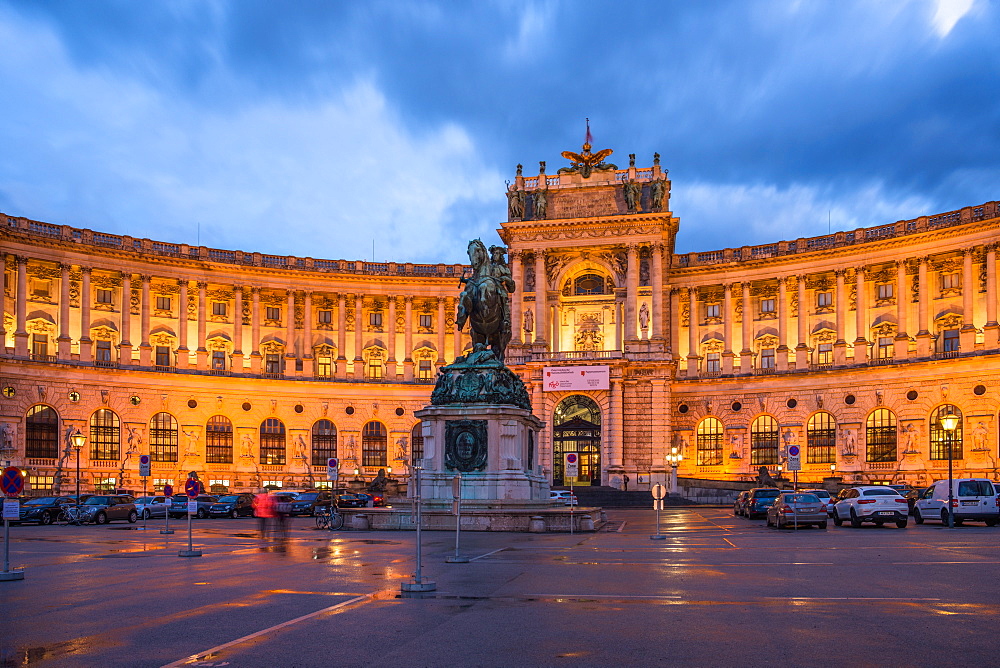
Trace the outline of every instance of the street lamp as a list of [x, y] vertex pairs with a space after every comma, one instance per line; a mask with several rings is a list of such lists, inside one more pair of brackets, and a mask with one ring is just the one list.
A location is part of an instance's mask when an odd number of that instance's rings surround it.
[[831, 477], [835, 476], [836, 470], [836, 464], [831, 462], [830, 467]]
[[80, 504], [80, 451], [85, 444], [86, 440], [86, 436], [77, 428], [75, 432], [69, 437], [76, 454], [76, 503]]
[[666, 463], [671, 467], [670, 486], [670, 493], [676, 493], [677, 485], [677, 467], [683, 458], [681, 454], [679, 454], [676, 447], [671, 447], [671, 453], [665, 456]]
[[948, 459], [948, 527], [954, 528], [953, 489], [953, 441], [954, 433], [961, 418], [950, 411], [947, 414], [939, 417], [939, 421], [940, 425], [946, 434]]

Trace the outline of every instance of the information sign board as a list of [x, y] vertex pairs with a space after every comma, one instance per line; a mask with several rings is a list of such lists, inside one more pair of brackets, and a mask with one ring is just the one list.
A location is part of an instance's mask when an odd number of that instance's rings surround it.
[[7, 520], [16, 520], [20, 519], [19, 513], [20, 507], [20, 503], [18, 499], [4, 499], [3, 506], [2, 519]]
[[188, 514], [192, 515], [197, 514], [198, 510], [198, 503], [196, 499], [190, 498], [187, 503], [187, 510]]
[[589, 365], [587, 366], [570, 366], [548, 367], [543, 368], [544, 383], [543, 387], [544, 391], [593, 390], [608, 390], [610, 386], [610, 378], [609, 365]]
[[150, 455], [141, 455], [139, 458], [139, 477], [149, 477], [151, 464], [150, 463]]

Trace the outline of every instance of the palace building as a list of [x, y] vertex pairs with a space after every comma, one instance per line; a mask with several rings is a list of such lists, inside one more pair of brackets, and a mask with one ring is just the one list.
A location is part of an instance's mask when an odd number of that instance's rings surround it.
[[[957, 475], [997, 476], [1000, 360], [996, 258], [1000, 215], [996, 202], [824, 236], [681, 254], [673, 248], [680, 220], [670, 209], [670, 182], [656, 155], [652, 167], [619, 169], [586, 146], [555, 174], [523, 175], [520, 167], [508, 190], [508, 217], [499, 230], [517, 288], [510, 305], [514, 331], [506, 362], [526, 382], [534, 412], [546, 425], [535, 437], [534, 466], [554, 483], [642, 488], [670, 477], [749, 481], [762, 466], [778, 473], [794, 445], [801, 451], [799, 481], [906, 482], [919, 486], [941, 477], [951, 461]], [[74, 491], [78, 467], [82, 490], [142, 489], [137, 456], [151, 455], [150, 490], [181, 481], [194, 470], [214, 492], [322, 486], [330, 456], [341, 458], [341, 484], [372, 479], [381, 468], [403, 482], [423, 454], [422, 428], [412, 413], [428, 404], [437, 369], [470, 347], [468, 334], [455, 331], [456, 283], [465, 266], [325, 260], [165, 243], [0, 214], [4, 297], [0, 355], [0, 458], [23, 468], [33, 494]], [[579, 453], [579, 474], [571, 481], [564, 475], [563, 456]], [[957, 428], [946, 432], [939, 418], [950, 413], [960, 417]], [[78, 451], [68, 436], [79, 430], [87, 441]]]

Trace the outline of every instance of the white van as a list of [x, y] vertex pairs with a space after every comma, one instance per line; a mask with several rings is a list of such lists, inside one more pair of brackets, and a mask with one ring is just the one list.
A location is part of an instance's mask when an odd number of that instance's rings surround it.
[[[984, 521], [988, 526], [994, 526], [1000, 523], [1000, 504], [993, 482], [984, 478], [957, 478], [952, 480], [952, 488], [954, 519], [955, 526], [966, 520]], [[914, 520], [919, 524], [931, 519], [939, 520], [946, 524], [948, 520], [946, 508], [949, 494], [947, 480], [939, 480], [923, 491], [916, 500], [913, 512]]]

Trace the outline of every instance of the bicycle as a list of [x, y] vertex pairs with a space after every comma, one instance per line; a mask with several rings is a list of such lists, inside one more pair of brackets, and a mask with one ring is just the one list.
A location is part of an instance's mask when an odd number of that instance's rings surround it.
[[81, 526], [87, 523], [87, 519], [82, 510], [79, 506], [68, 506], [64, 506], [57, 520], [65, 525], [71, 525]]
[[315, 517], [316, 528], [320, 529], [337, 530], [342, 528], [344, 524], [344, 516], [335, 510], [331, 513], [330, 509], [326, 508], [320, 508], [316, 510]]

